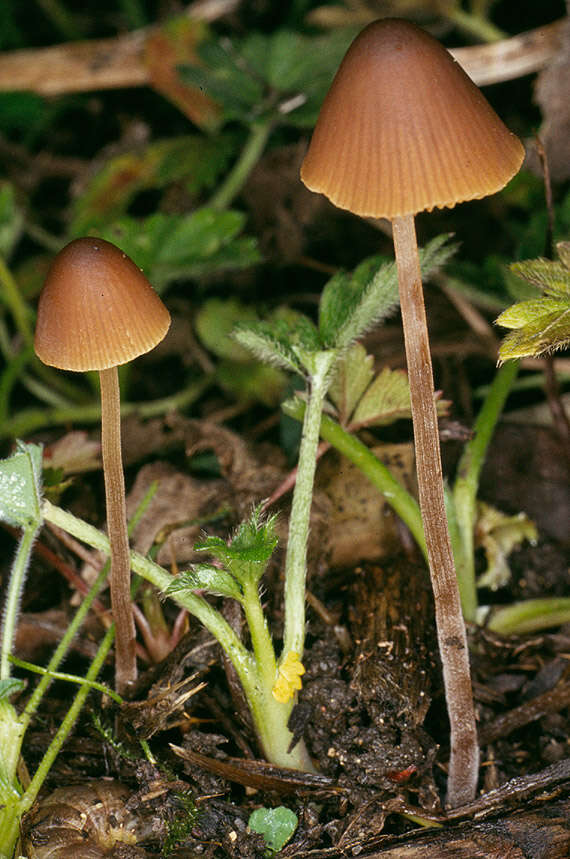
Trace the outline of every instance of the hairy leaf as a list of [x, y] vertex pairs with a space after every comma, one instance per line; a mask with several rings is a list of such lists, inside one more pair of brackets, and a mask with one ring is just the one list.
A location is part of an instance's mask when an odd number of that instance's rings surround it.
[[496, 323], [512, 330], [504, 339], [499, 350], [499, 358], [501, 362], [509, 359], [547, 354], [567, 346], [570, 342], [570, 268], [567, 264], [568, 258], [567, 243], [561, 243], [558, 247], [560, 258], [559, 262], [542, 259], [514, 263], [511, 268], [519, 277], [541, 289], [542, 297], [519, 302], [507, 309], [497, 318]]
[[235, 578], [225, 570], [205, 564], [196, 564], [190, 570], [180, 573], [167, 588], [165, 594], [170, 595], [186, 591], [204, 591], [212, 595], [232, 598], [241, 602], [242, 596], [241, 588]]
[[42, 449], [41, 445], [28, 444], [18, 441], [16, 453], [0, 462], [0, 520], [14, 526], [28, 527], [35, 523], [39, 523], [41, 516], [40, 509], [42, 488], [41, 483]]

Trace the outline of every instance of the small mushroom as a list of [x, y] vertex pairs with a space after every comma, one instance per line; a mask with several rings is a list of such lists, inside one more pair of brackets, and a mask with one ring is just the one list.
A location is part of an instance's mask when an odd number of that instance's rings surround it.
[[466, 636], [446, 517], [431, 359], [414, 222], [415, 213], [497, 193], [519, 169], [525, 153], [522, 144], [504, 125], [472, 81], [441, 44], [411, 22], [385, 18], [366, 27], [352, 43], [325, 98], [300, 175], [307, 188], [324, 194], [337, 206], [362, 216], [383, 217], [392, 221], [411, 396], [420, 504], [429, 559], [451, 735], [447, 804], [455, 807], [474, 798], [478, 774], [478, 749]]
[[101, 395], [102, 452], [111, 558], [110, 586], [112, 610], [116, 626], [115, 687], [122, 695], [131, 690], [136, 680], [135, 630], [130, 593], [130, 566], [120, 428], [120, 393], [117, 368], [156, 346], [166, 336], [170, 323], [170, 314], [139, 268], [113, 244], [98, 238], [81, 238], [71, 242], [59, 252], [53, 261], [40, 296], [35, 337], [35, 352], [44, 363], [61, 369], [76, 371], [99, 370]]

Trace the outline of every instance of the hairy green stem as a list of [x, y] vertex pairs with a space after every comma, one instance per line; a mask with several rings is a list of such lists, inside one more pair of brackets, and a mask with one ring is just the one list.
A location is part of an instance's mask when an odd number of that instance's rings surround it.
[[0, 659], [0, 680], [8, 679], [11, 672], [9, 659], [15, 635], [19, 611], [19, 604], [33, 545], [41, 525], [41, 520], [30, 524], [24, 528], [20, 539], [9, 577], [7, 598], [5, 603], [2, 630], [2, 637]]
[[337, 356], [333, 351], [316, 353], [313, 357], [314, 371], [310, 373], [310, 388], [304, 418], [295, 485], [290, 516], [285, 571], [285, 592], [284, 596], [285, 614], [284, 639], [282, 659], [291, 651], [296, 652], [301, 660], [303, 655], [305, 635], [305, 596], [307, 565], [307, 547], [311, 506], [323, 403], [330, 383], [330, 370]]

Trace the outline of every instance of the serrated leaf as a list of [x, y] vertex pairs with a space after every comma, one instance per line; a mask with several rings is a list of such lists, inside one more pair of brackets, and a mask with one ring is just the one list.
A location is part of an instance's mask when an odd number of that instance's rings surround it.
[[278, 325], [261, 322], [255, 325], [239, 325], [232, 331], [232, 336], [241, 345], [261, 361], [288, 371], [298, 373], [302, 372], [299, 360], [289, 344], [286, 329], [284, 335]]
[[251, 830], [263, 836], [268, 849], [275, 852], [280, 851], [290, 839], [298, 826], [298, 819], [295, 813], [284, 806], [274, 808], [258, 808], [249, 817], [248, 825]]
[[179, 574], [168, 587], [165, 592], [167, 596], [186, 591], [204, 591], [212, 595], [232, 598], [240, 602], [242, 598], [242, 591], [236, 579], [225, 570], [205, 564], [197, 564], [190, 569]]
[[228, 39], [217, 41], [211, 41], [201, 44], [198, 50], [201, 65], [186, 64], [179, 66], [179, 73], [183, 81], [203, 90], [207, 96], [219, 104], [223, 109], [225, 119], [248, 119], [253, 109], [263, 101], [263, 85], [249, 70], [240, 57], [239, 43], [234, 44]]
[[[352, 275], [341, 273], [334, 276], [324, 288], [319, 309], [319, 331], [324, 344], [330, 348], [345, 349], [355, 340], [361, 337], [396, 308], [398, 304], [398, 277], [395, 263], [382, 264], [382, 257], [373, 257], [361, 263]], [[452, 256], [456, 248], [448, 243], [449, 235], [440, 235], [419, 251], [420, 263], [424, 280], [435, 272]]]
[[380, 426], [389, 424], [399, 419], [411, 417], [411, 411], [409, 387], [407, 375], [404, 370], [391, 370], [385, 367], [376, 377], [363, 396], [351, 418], [351, 425], [353, 429], [365, 426]]
[[238, 237], [245, 221], [243, 213], [228, 210], [220, 211], [204, 208], [187, 215], [168, 215], [157, 213], [141, 220], [125, 216], [118, 221], [99, 231], [100, 236], [116, 244], [141, 267], [152, 284], [159, 290], [175, 279], [186, 279], [231, 269], [237, 269], [257, 263], [260, 258], [255, 239]]
[[18, 441], [16, 453], [7, 459], [0, 461], [0, 520], [16, 527], [27, 527], [38, 525], [41, 520], [41, 485], [42, 445], [28, 444]]
[[555, 294], [566, 294], [569, 288], [570, 280], [570, 271], [562, 263], [540, 258], [535, 260], [528, 260], [511, 264], [510, 268], [516, 275], [550, 293]]
[[351, 346], [337, 365], [328, 393], [329, 397], [336, 407], [339, 414], [339, 419], [342, 424], [346, 423], [353, 412], [362, 395], [374, 377], [374, 361], [373, 356], [367, 354], [365, 348], [358, 343]]
[[278, 543], [278, 539], [275, 533], [275, 516], [263, 521], [256, 509], [250, 519], [240, 524], [229, 544], [217, 537], [210, 537], [194, 546], [196, 550], [209, 552], [219, 560], [229, 565], [235, 560], [257, 563], [267, 563]]
[[542, 297], [520, 302], [505, 310], [497, 319], [496, 323], [513, 330], [504, 339], [499, 350], [499, 361], [516, 358], [546, 354], [565, 347], [570, 343], [570, 270], [563, 261], [557, 262], [541, 259], [536, 259], [512, 264], [511, 268], [518, 276], [540, 288], [543, 293]]
[[205, 540], [195, 545], [195, 550], [207, 552], [213, 556], [225, 566], [235, 580], [242, 584], [247, 581], [257, 583], [263, 574], [268, 561], [277, 545], [278, 539], [275, 533], [276, 516], [265, 519], [261, 516], [261, 508], [257, 507], [252, 513], [251, 518], [241, 524], [229, 543], [218, 537], [209, 537]]

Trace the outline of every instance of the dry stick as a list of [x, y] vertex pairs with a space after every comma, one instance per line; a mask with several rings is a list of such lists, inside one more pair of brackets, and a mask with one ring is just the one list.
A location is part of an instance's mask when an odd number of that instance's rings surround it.
[[[147, 38], [159, 29], [151, 27], [137, 30], [112, 38], [65, 43], [61, 45], [7, 52], [0, 55], [0, 91], [28, 90], [46, 96], [54, 96], [72, 92], [151, 85], [151, 72], [145, 57]], [[452, 49], [451, 53], [476, 84], [480, 86], [521, 77], [539, 71], [547, 65], [559, 49], [565, 18], [544, 26], [491, 44]], [[237, 0], [219, 0], [219, 4], [202, 4], [189, 9], [197, 19], [212, 20], [230, 12], [238, 5]]]
[[101, 392], [102, 453], [111, 562], [110, 581], [111, 604], [115, 625], [115, 679], [116, 689], [122, 696], [134, 687], [137, 675], [135, 629], [130, 590], [130, 555], [127, 525], [125, 490], [121, 447], [120, 406], [118, 371], [117, 366], [99, 371]]
[[450, 726], [450, 755], [448, 779], [447, 804], [452, 808], [474, 799], [478, 775], [479, 753], [470, 675], [468, 647], [445, 509], [437, 416], [434, 396], [433, 375], [413, 214], [393, 219], [393, 237], [399, 281], [400, 298], [410, 389], [420, 505], [428, 553], [431, 578], [435, 601], [437, 633]]

